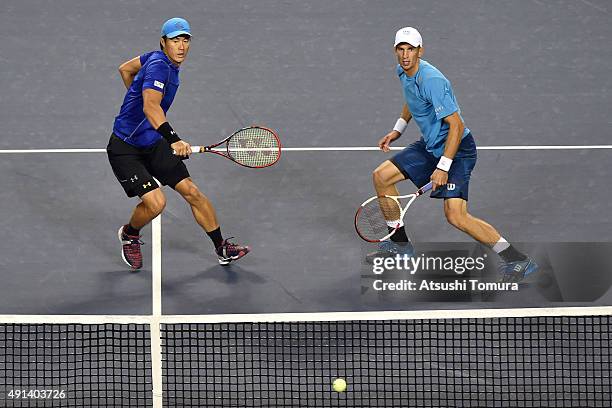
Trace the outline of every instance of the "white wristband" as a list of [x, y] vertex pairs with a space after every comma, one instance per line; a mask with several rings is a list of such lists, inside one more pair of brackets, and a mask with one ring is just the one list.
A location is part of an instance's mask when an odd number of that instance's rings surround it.
[[397, 131], [401, 134], [404, 132], [408, 124], [406, 120], [401, 117], [396, 121], [395, 127], [394, 125], [393, 130]]
[[453, 160], [444, 156], [442, 156], [439, 161], [437, 165], [437, 168], [447, 172], [449, 171], [452, 164]]

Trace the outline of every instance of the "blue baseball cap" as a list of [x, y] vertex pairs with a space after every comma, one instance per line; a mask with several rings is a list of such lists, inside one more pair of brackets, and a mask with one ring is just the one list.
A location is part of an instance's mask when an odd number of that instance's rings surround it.
[[191, 37], [190, 25], [185, 19], [176, 17], [168, 20], [163, 24], [161, 31], [161, 37], [165, 36], [168, 38], [172, 38], [176, 37], [180, 35], [188, 35]]

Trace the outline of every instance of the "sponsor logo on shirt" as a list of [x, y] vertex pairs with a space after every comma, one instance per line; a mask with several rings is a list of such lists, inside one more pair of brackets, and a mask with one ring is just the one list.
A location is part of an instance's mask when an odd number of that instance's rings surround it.
[[164, 83], [160, 82], [156, 80], [154, 82], [154, 86], [159, 88], [163, 90], [164, 86]]

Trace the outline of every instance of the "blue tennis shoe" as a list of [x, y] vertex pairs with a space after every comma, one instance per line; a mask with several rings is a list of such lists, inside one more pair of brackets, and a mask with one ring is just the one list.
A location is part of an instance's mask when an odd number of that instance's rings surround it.
[[373, 264], [375, 258], [383, 258], [394, 257], [397, 255], [409, 257], [413, 257], [415, 253], [414, 247], [410, 242], [402, 244], [395, 242], [391, 240], [386, 240], [379, 243], [378, 250], [374, 252], [368, 253], [365, 258], [366, 263]]
[[525, 279], [525, 277], [538, 271], [539, 267], [533, 259], [529, 258], [524, 260], [512, 262], [502, 262], [499, 266], [499, 271], [501, 275], [499, 282], [508, 283], [518, 283]]

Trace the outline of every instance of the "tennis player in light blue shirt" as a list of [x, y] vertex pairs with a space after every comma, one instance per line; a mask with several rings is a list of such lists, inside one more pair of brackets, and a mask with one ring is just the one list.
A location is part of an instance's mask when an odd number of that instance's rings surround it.
[[[416, 76], [408, 76], [399, 63], [396, 67], [396, 71], [402, 85], [404, 96], [413, 118], [421, 132], [428, 151], [438, 158], [442, 156], [450, 125], [442, 119], [457, 112], [462, 121], [458, 104], [450, 83], [439, 70], [421, 58]], [[464, 126], [462, 139], [470, 134], [470, 130]]]
[[[500, 235], [494, 227], [468, 213], [467, 206], [470, 176], [478, 158], [474, 139], [470, 131], [465, 125], [450, 81], [435, 67], [421, 58], [424, 52], [422, 37], [416, 28], [406, 27], [397, 31], [395, 38], [395, 53], [398, 63], [396, 71], [402, 86], [405, 101], [402, 112], [392, 131], [380, 139], [378, 144], [381, 150], [388, 152], [390, 144], [401, 136], [410, 120], [414, 119], [421, 133], [422, 137], [379, 166], [373, 173], [373, 183], [378, 196], [399, 196], [396, 183], [409, 178], [419, 189], [431, 181], [433, 186], [431, 197], [444, 199], [444, 212], [449, 223], [478, 241], [492, 248], [502, 259], [500, 281], [510, 283], [519, 282], [527, 275], [536, 271], [538, 267], [534, 261], [519, 251]], [[401, 254], [408, 256], [414, 255], [414, 250], [401, 220], [388, 220], [391, 226], [400, 223], [400, 228], [392, 235], [390, 240], [381, 243], [378, 251], [368, 255], [367, 260], [372, 263], [375, 257], [395, 256]]]

